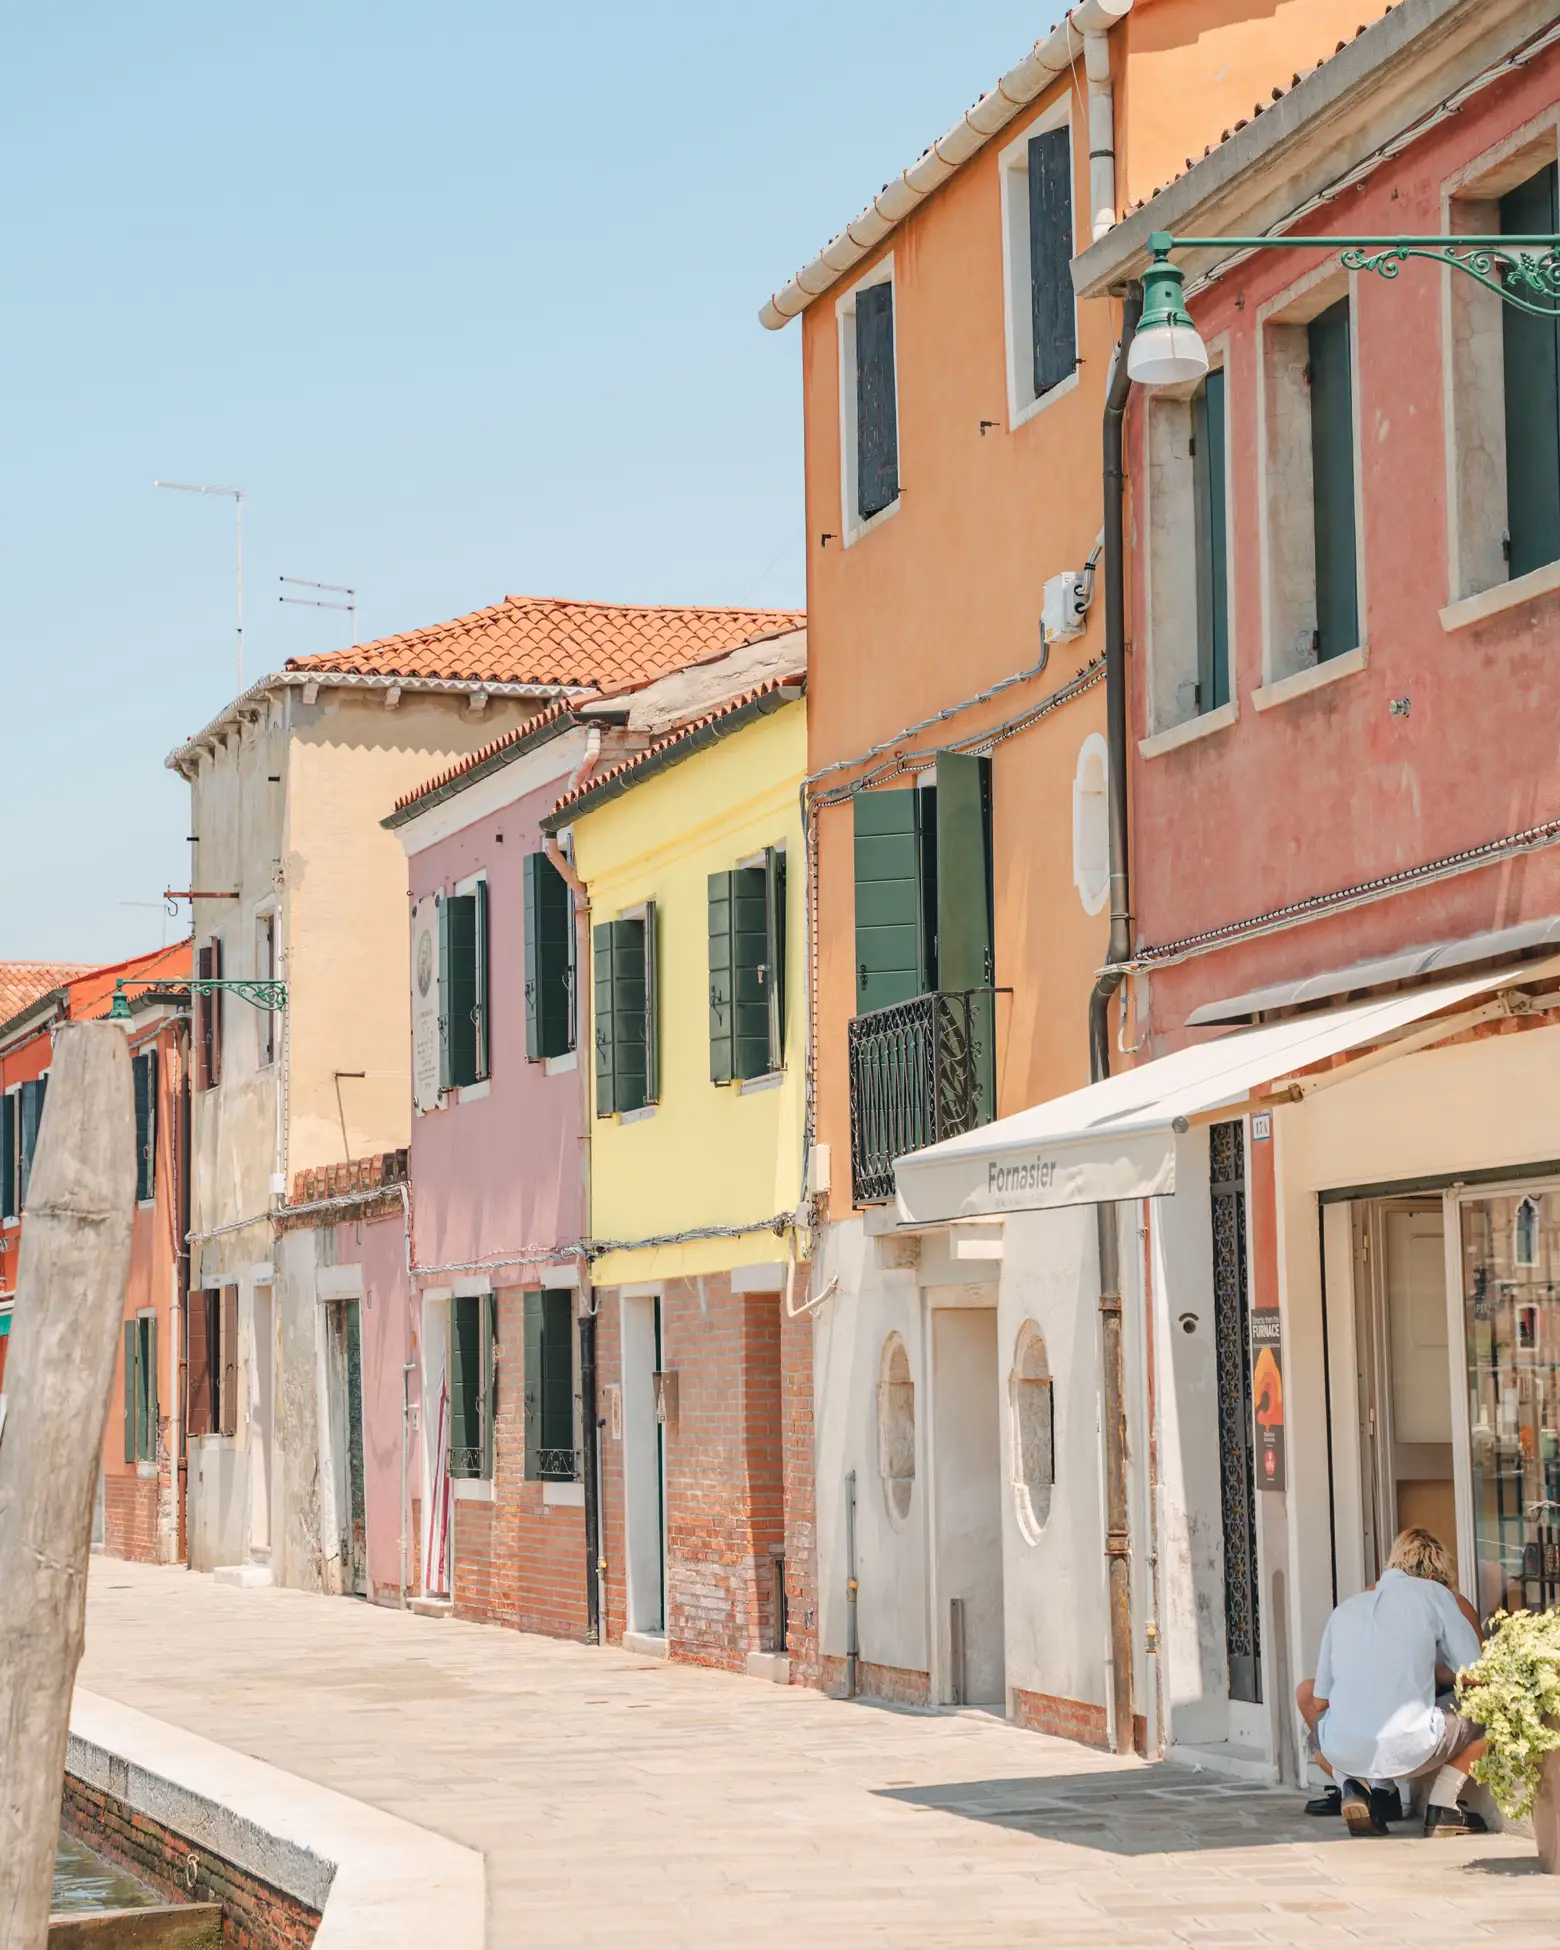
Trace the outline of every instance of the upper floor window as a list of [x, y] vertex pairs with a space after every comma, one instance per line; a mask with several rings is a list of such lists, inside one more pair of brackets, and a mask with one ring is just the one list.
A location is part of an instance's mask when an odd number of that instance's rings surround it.
[[143, 1313], [123, 1324], [124, 1459], [127, 1463], [156, 1461], [160, 1421], [157, 1360], [157, 1323], [155, 1314]]
[[490, 1075], [489, 1024], [489, 937], [488, 892], [486, 878], [477, 878], [440, 903], [440, 971], [442, 1082], [444, 1088], [470, 1087], [485, 1081]]
[[[1513, 579], [1560, 558], [1560, 315], [1542, 318], [1502, 305], [1504, 419], [1506, 440], [1506, 552], [1508, 573]], [[1508, 235], [1555, 235], [1560, 226], [1556, 163], [1552, 162], [1499, 199], [1499, 231]]]
[[[274, 981], [277, 975], [276, 916], [273, 911], [257, 916], [255, 943], [255, 974], [259, 980]], [[267, 1067], [274, 1063], [277, 1049], [277, 1016], [271, 1009], [256, 1009], [256, 1067]]]
[[597, 925], [593, 930], [596, 1115], [602, 1117], [646, 1109], [659, 1100], [659, 1044], [657, 1014], [657, 908], [653, 901], [615, 920]]
[[545, 851], [529, 853], [524, 860], [526, 1054], [533, 1063], [566, 1054], [575, 1047], [575, 934], [571, 893], [567, 883]]
[[451, 1301], [449, 1319], [449, 1465], [452, 1478], [491, 1480], [494, 1468], [497, 1407], [497, 1328], [495, 1296], [489, 1292], [473, 1295], [458, 1295]]
[[855, 931], [858, 1014], [865, 1014], [931, 991], [957, 991], [989, 987], [993, 981], [991, 769], [989, 758], [939, 752], [932, 780], [916, 786], [863, 792], [854, 798]]
[[893, 259], [891, 254], [838, 302], [843, 539], [847, 547], [864, 532], [868, 524], [897, 507], [899, 494], [899, 459]]
[[149, 1202], [155, 1198], [158, 1071], [158, 1051], [154, 1046], [136, 1054], [132, 1061], [136, 1142], [137, 1179], [136, 1196], [139, 1203]]
[[[195, 1037], [199, 1087], [204, 1090], [214, 1088], [221, 1080], [222, 1068], [223, 992], [220, 988], [197, 993], [195, 1004]], [[197, 976], [199, 980], [220, 981], [223, 977], [223, 945], [220, 938], [214, 937], [197, 952]]]
[[1074, 253], [1071, 126], [1065, 99], [999, 154], [1003, 214], [1009, 426], [1018, 426], [1077, 371], [1076, 308], [1069, 263]]
[[781, 1070], [784, 1060], [785, 988], [784, 984], [786, 859], [783, 849], [767, 848], [762, 862], [708, 876], [708, 930], [711, 1080], [718, 1084], [761, 1077]]
[[1229, 621], [1229, 516], [1226, 486], [1226, 380], [1223, 368], [1214, 367], [1191, 393], [1154, 393], [1148, 407], [1148, 548], [1149, 733], [1161, 733], [1230, 704], [1233, 694]]
[[1313, 289], [1264, 326], [1268, 471], [1264, 499], [1268, 549], [1270, 639], [1267, 648], [1267, 682], [1274, 683], [1358, 648], [1362, 640], [1358, 592], [1355, 438], [1351, 302], [1331, 281]]

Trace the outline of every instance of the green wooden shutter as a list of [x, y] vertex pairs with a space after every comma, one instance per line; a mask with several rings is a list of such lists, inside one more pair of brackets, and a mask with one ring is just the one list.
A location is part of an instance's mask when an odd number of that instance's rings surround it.
[[765, 972], [768, 959], [767, 877], [763, 868], [741, 868], [732, 873], [732, 899], [734, 1063], [736, 1076], [746, 1079], [765, 1075], [769, 1070], [770, 1024]]
[[786, 877], [787, 857], [783, 848], [768, 848], [764, 873], [766, 920], [765, 976], [768, 1010], [768, 1069], [779, 1072], [785, 1061], [786, 995]]
[[569, 886], [545, 852], [527, 854], [524, 864], [525, 918], [525, 973], [527, 1056], [532, 1062], [564, 1054], [573, 1046], [570, 969], [573, 920]]
[[477, 1296], [457, 1296], [451, 1301], [450, 1368], [450, 1408], [451, 1476], [470, 1477], [480, 1476], [484, 1444], [482, 1405], [483, 1359], [488, 1347]]
[[447, 992], [447, 1035], [449, 1054], [449, 1082], [457, 1087], [479, 1081], [477, 1023], [478, 993], [477, 900], [473, 895], [447, 897], [441, 913], [448, 916], [449, 977]]
[[659, 998], [658, 994], [659, 952], [658, 911], [655, 901], [647, 901], [640, 929], [643, 976], [642, 1004], [644, 1029], [644, 1087], [643, 1102], [648, 1105], [659, 1102]]
[[940, 751], [936, 757], [937, 895], [937, 987], [943, 992], [977, 991], [954, 1018], [956, 1032], [966, 1029], [978, 1106], [976, 1122], [986, 1122], [995, 1114], [994, 999], [989, 991], [994, 981], [991, 797], [989, 758]]
[[540, 1449], [542, 1445], [543, 1297], [541, 1291], [527, 1290], [524, 1295], [524, 1420], [525, 1476], [528, 1481], [537, 1481], [540, 1475]]
[[1360, 636], [1357, 600], [1354, 463], [1349, 300], [1340, 299], [1308, 324], [1318, 663], [1358, 647]]
[[1074, 251], [1072, 205], [1072, 167], [1070, 131], [1065, 127], [1034, 136], [1028, 144], [1030, 271], [1033, 341], [1033, 383], [1037, 398], [1072, 374], [1076, 365], [1076, 324], [1070, 264]]
[[476, 1309], [479, 1321], [480, 1363], [477, 1396], [481, 1452], [480, 1475], [484, 1481], [492, 1479], [496, 1459], [497, 1393], [496, 1297], [489, 1293], [476, 1297]]
[[143, 1360], [142, 1393], [145, 1403], [145, 1458], [150, 1461], [156, 1461], [160, 1418], [160, 1404], [157, 1347], [157, 1321], [154, 1314], [144, 1319], [145, 1350]]
[[487, 881], [478, 880], [472, 897], [473, 967], [472, 979], [473, 993], [472, 1021], [473, 1025], [472, 1081], [486, 1080], [491, 1074], [490, 1046], [489, 969], [489, 899]]
[[707, 879], [710, 1074], [712, 1082], [725, 1085], [736, 1078], [734, 1043], [734, 948], [732, 928], [732, 871], [711, 872]]
[[1197, 586], [1198, 686], [1197, 701], [1199, 713], [1214, 710], [1229, 702], [1231, 694], [1228, 617], [1227, 522], [1225, 467], [1225, 376], [1222, 369], [1211, 370], [1193, 400], [1193, 488]]
[[893, 284], [886, 281], [857, 292], [855, 304], [857, 407], [857, 514], [864, 521], [891, 504], [898, 497], [897, 414], [894, 358]]
[[451, 898], [445, 894], [438, 897], [439, 964], [438, 969], [440, 1072], [440, 1094], [452, 1088], [453, 1083], [451, 1031], [451, 982], [452, 960], [451, 933]]
[[124, 1459], [126, 1463], [133, 1463], [138, 1457], [138, 1412], [139, 1393], [137, 1369], [138, 1361], [138, 1322], [129, 1319], [123, 1327], [124, 1391]]
[[152, 1049], [135, 1056], [132, 1066], [134, 1092], [137, 1170], [137, 1202], [151, 1201], [155, 1194], [155, 1168], [157, 1053]]
[[[568, 1289], [548, 1289], [540, 1294], [542, 1323], [540, 1353], [540, 1447], [572, 1453], [574, 1443], [573, 1368], [574, 1296]], [[566, 1477], [572, 1472], [555, 1466], [550, 1473]]]
[[593, 927], [593, 1033], [595, 1056], [596, 1111], [598, 1117], [610, 1116], [619, 1108], [618, 1101], [614, 1007], [615, 985], [614, 980], [615, 924], [608, 922]]
[[[1508, 567], [1513, 578], [1560, 558], [1560, 320], [1530, 316], [1509, 305], [1502, 305], [1506, 442]], [[1556, 164], [1551, 163], [1500, 200], [1500, 228], [1504, 234], [1553, 235], [1560, 226]]]
[[18, 1189], [18, 1209], [25, 1209], [29, 1189], [30, 1175], [38, 1141], [46, 1079], [36, 1079], [22, 1083], [19, 1102], [20, 1122]]
[[0, 1099], [0, 1218], [16, 1217], [19, 1207], [16, 1164], [17, 1138], [17, 1094], [7, 1091]]
[[855, 937], [858, 1015], [897, 1003], [924, 992], [927, 985], [927, 949], [921, 899], [922, 855], [920, 793], [913, 787], [859, 793], [853, 800], [854, 820]]

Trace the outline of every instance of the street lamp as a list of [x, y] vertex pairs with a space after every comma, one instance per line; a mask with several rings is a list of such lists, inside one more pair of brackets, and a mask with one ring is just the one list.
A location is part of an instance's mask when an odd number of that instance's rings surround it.
[[1168, 261], [1171, 251], [1191, 249], [1238, 251], [1283, 248], [1338, 250], [1344, 269], [1374, 272], [1391, 281], [1410, 258], [1422, 258], [1461, 270], [1508, 303], [1535, 316], [1560, 317], [1560, 236], [1430, 236], [1374, 237], [1296, 236], [1252, 238], [1177, 237], [1158, 230], [1147, 239], [1153, 260], [1143, 277], [1143, 313], [1128, 353], [1128, 374], [1133, 381], [1151, 389], [1198, 380], [1208, 369], [1208, 353], [1184, 305], [1182, 270]]
[[242, 508], [246, 492], [233, 488], [159, 481], [154, 481], [154, 487], [211, 496], [226, 496], [235, 499], [236, 619], [237, 653], [237, 696], [244, 691], [244, 657]]

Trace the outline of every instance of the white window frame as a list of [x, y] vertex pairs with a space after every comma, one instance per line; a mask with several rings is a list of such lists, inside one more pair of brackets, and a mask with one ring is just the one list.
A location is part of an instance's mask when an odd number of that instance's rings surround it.
[[856, 342], [856, 303], [860, 292], [886, 282], [894, 287], [893, 324], [896, 446], [902, 466], [902, 404], [898, 350], [900, 322], [894, 255], [892, 250], [836, 301], [838, 346], [841, 489], [841, 542], [848, 549], [897, 513], [901, 504], [900, 492], [885, 508], [863, 521], [857, 513], [858, 461]]
[[[1008, 430], [1013, 432], [1080, 384], [1079, 367], [1044, 394], [1036, 395], [1033, 382], [1034, 343], [1029, 222], [1028, 144], [1033, 137], [1066, 127], [1069, 137], [1069, 157], [1074, 192], [1073, 205], [1074, 255], [1079, 248], [1076, 149], [1070, 95], [1064, 94], [1024, 127], [1023, 131], [999, 152]], [[1075, 345], [1078, 338], [1077, 294], [1073, 294]]]

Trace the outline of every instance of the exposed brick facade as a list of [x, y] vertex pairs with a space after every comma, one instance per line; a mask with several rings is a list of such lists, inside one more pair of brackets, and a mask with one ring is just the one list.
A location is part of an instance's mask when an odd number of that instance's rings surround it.
[[[525, 1479], [524, 1382], [524, 1291], [510, 1287], [496, 1293], [498, 1400], [492, 1501], [456, 1499], [453, 1505], [453, 1602], [457, 1617], [560, 1637], [584, 1638], [587, 1627], [587, 1571], [583, 1506], [545, 1502], [544, 1484]], [[413, 1535], [421, 1536], [420, 1513]]]
[[1015, 1688], [1012, 1692], [1012, 1719], [1018, 1726], [1103, 1749], [1109, 1746], [1107, 1713], [1104, 1706], [1068, 1700]]
[[[925, 1707], [931, 1703], [930, 1675], [924, 1671], [900, 1668], [859, 1660], [858, 1666], [857, 1696], [902, 1705]], [[822, 1660], [819, 1684], [831, 1698], [848, 1697], [847, 1671], [845, 1658], [828, 1654]]]
[[161, 1481], [132, 1474], [104, 1474], [104, 1551], [109, 1555], [138, 1562], [153, 1563], [158, 1562], [158, 1529], [159, 1493], [168, 1488], [165, 1472]]
[[[816, 1584], [812, 1460], [811, 1323], [785, 1320], [783, 1300], [774, 1293], [734, 1295], [728, 1273], [665, 1282], [662, 1299], [662, 1364], [677, 1375], [678, 1417], [666, 1430], [666, 1634], [671, 1657], [742, 1672], [750, 1652], [789, 1649], [793, 1683], [817, 1683]], [[623, 1442], [613, 1437], [608, 1416], [602, 1459], [607, 1576], [605, 1622], [608, 1639], [621, 1640], [626, 1620]], [[598, 1367], [601, 1389], [621, 1384], [621, 1297], [614, 1289], [599, 1292]], [[777, 1572], [783, 1558], [788, 1614], [787, 1646], [777, 1644]]]
[[210, 1853], [207, 1848], [67, 1774], [62, 1805], [62, 1826], [107, 1858], [127, 1868], [170, 1899], [221, 1903], [223, 1912], [222, 1944], [236, 1950], [309, 1950], [321, 1921], [319, 1913], [285, 1892]]

